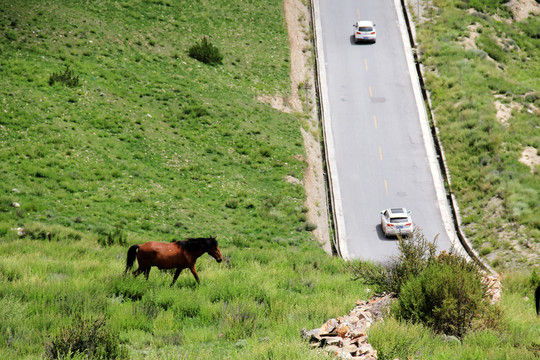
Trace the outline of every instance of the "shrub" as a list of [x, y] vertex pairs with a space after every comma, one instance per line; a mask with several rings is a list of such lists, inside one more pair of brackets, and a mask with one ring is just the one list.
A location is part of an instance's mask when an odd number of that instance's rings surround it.
[[315, 230], [317, 229], [317, 225], [313, 223], [308, 221], [308, 222], [305, 223], [305, 230], [310, 232]]
[[507, 2], [509, 0], [465, 0], [464, 2], [466, 7], [471, 7], [479, 11], [491, 13], [496, 12], [500, 7], [500, 9], [504, 9], [501, 5]]
[[24, 235], [31, 239], [36, 240], [42, 240], [69, 241], [74, 240], [76, 241], [81, 240], [83, 236], [81, 232], [74, 230], [70, 228], [59, 225], [48, 225], [40, 223], [29, 223], [24, 226]]
[[502, 62], [505, 60], [506, 56], [505, 52], [501, 47], [496, 41], [496, 40], [489, 36], [482, 33], [476, 41], [477, 45], [483, 50], [493, 59], [498, 62]]
[[367, 284], [374, 285], [378, 287], [378, 289], [375, 291], [387, 289], [389, 276], [387, 268], [377, 263], [373, 263], [366, 261], [357, 261], [352, 261], [347, 264], [347, 268], [351, 274], [351, 278], [354, 280], [359, 280], [364, 282]]
[[8, 30], [4, 33], [6, 38], [7, 39], [11, 41], [15, 41], [17, 39], [17, 35], [15, 31], [9, 30]]
[[409, 278], [417, 276], [436, 258], [436, 238], [431, 242], [426, 239], [420, 229], [417, 228], [409, 238], [405, 239], [400, 237], [398, 246], [399, 252], [398, 257], [392, 260], [388, 268], [389, 275], [387, 291], [399, 294], [402, 286]]
[[410, 237], [406, 239], [398, 237], [399, 245], [398, 244], [399, 255], [391, 259], [389, 263], [385, 265], [374, 264], [367, 262], [352, 262], [347, 266], [353, 280], [361, 280], [368, 284], [373, 285], [377, 287], [376, 291], [392, 293], [399, 295], [402, 286], [409, 278], [417, 276], [432, 262], [436, 259], [436, 238], [431, 242], [427, 241], [420, 229], [417, 228]]
[[431, 262], [423, 272], [417, 276], [411, 278], [402, 286], [401, 293], [394, 311], [397, 318], [423, 324], [440, 333], [456, 336], [461, 338], [472, 328], [473, 320], [481, 317], [480, 313], [484, 306], [484, 299], [485, 289], [481, 281], [482, 276], [477, 266], [454, 254], [443, 253], [435, 261]]
[[127, 236], [123, 230], [122, 225], [116, 225], [113, 230], [105, 234], [98, 237], [98, 243], [103, 246], [120, 245], [127, 245]]
[[48, 84], [52, 86], [54, 83], [58, 82], [63, 84], [69, 87], [75, 87], [79, 85], [79, 75], [75, 76], [73, 71], [68, 68], [70, 67], [66, 66], [66, 70], [62, 73], [58, 72], [59, 73], [53, 73], [49, 78]]
[[534, 289], [535, 288], [539, 285], [540, 285], [540, 277], [537, 272], [535, 267], [533, 270], [529, 279], [529, 281], [530, 287]]
[[237, 199], [227, 199], [225, 203], [225, 206], [230, 209], [234, 209], [238, 208], [239, 203]]
[[0, 199], [0, 212], [7, 212], [11, 210], [12, 208], [13, 201], [11, 197], [7, 196], [1, 196]]
[[222, 64], [223, 57], [218, 48], [213, 45], [209, 42], [207, 37], [203, 37], [200, 43], [198, 43], [189, 48], [188, 55], [193, 58], [206, 64], [213, 65]]
[[65, 328], [58, 334], [46, 345], [45, 354], [45, 358], [50, 359], [62, 359], [78, 355], [88, 359], [128, 359], [128, 355], [127, 350], [119, 345], [118, 336], [110, 332], [105, 325], [105, 320], [103, 317], [93, 320], [81, 319], [79, 316], [72, 325]]

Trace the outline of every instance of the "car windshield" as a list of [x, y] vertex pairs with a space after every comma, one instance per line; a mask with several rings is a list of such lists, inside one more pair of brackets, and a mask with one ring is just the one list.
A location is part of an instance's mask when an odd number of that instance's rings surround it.
[[406, 217], [392, 217], [390, 220], [391, 223], [404, 223], [408, 222], [408, 218]]
[[373, 31], [373, 28], [368, 26], [359, 26], [358, 29], [358, 31], [365, 32], [369, 32]]

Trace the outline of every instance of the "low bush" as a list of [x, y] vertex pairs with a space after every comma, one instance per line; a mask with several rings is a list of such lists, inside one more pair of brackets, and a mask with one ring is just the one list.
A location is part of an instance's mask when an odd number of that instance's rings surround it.
[[350, 273], [353, 280], [359, 280], [364, 282], [364, 283], [376, 286], [375, 292], [383, 291], [387, 288], [388, 284], [389, 276], [387, 268], [380, 264], [367, 261], [353, 260], [347, 264], [347, 268]]
[[113, 230], [110, 231], [105, 234], [98, 237], [98, 243], [103, 246], [120, 245], [127, 245], [127, 235], [124, 231], [121, 225], [116, 225]]
[[77, 241], [82, 239], [83, 235], [81, 232], [74, 230], [70, 228], [59, 225], [48, 225], [36, 222], [34, 223], [30, 223], [25, 225], [23, 230], [24, 235], [34, 240], [45, 240], [66, 241], [70, 241], [74, 240]]
[[63, 329], [47, 344], [44, 357], [47, 359], [59, 359], [72, 358], [76, 355], [85, 359], [128, 359], [128, 354], [127, 350], [119, 344], [118, 337], [107, 329], [105, 318], [99, 318], [95, 320], [82, 319], [79, 317], [73, 324]]
[[222, 64], [223, 56], [220, 52], [220, 50], [209, 42], [207, 37], [203, 37], [200, 43], [198, 43], [189, 48], [188, 55], [193, 58], [206, 64], [215, 65]]
[[79, 75], [75, 76], [73, 71], [68, 67], [66, 66], [65, 70], [63, 73], [57, 72], [59, 73], [53, 73], [49, 78], [48, 84], [52, 86], [54, 83], [58, 82], [63, 84], [69, 87], [75, 87], [79, 85]]
[[476, 41], [477, 45], [489, 55], [493, 59], [499, 62], [505, 62], [506, 55], [504, 51], [501, 47], [496, 40], [489, 36], [482, 33]]

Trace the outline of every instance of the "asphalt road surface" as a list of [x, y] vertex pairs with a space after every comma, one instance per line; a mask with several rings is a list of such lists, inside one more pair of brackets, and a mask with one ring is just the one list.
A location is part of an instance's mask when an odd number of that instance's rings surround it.
[[[413, 221], [420, 228], [427, 239], [431, 240], [437, 236], [439, 250], [450, 248], [451, 242], [455, 241], [441, 180], [441, 176], [438, 170], [424, 110], [418, 107], [423, 105], [418, 93], [415, 98], [414, 85], [410, 73], [413, 69], [408, 62], [404, 46], [403, 21], [400, 23], [394, 0], [318, 0], [319, 20], [319, 43], [322, 47], [325, 64], [319, 70], [325, 72], [327, 101], [329, 112], [327, 135], [332, 137], [333, 154], [328, 159], [334, 167], [333, 180], [337, 185], [334, 189], [340, 218], [339, 234], [343, 257], [348, 259], [361, 258], [384, 263], [397, 253], [397, 238], [385, 238], [380, 226], [380, 210], [392, 207], [405, 207], [412, 212]], [[376, 24], [377, 40], [376, 44], [354, 44], [353, 23], [358, 20], [371, 20]]]

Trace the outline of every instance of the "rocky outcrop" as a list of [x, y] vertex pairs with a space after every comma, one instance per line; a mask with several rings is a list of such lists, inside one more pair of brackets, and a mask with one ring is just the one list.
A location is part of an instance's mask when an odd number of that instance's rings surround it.
[[[304, 328], [301, 335], [310, 342], [310, 346], [314, 348], [320, 348], [337, 357], [343, 359], [372, 360], [377, 359], [377, 351], [367, 342], [368, 338], [368, 331], [372, 324], [379, 320], [382, 320], [383, 314], [393, 300], [393, 294], [389, 294], [381, 297], [373, 297], [367, 301], [357, 301], [355, 308], [347, 315], [334, 319], [330, 319], [319, 328], [308, 331]], [[499, 302], [501, 298], [501, 274], [484, 274], [482, 281], [486, 287], [486, 296], [492, 305]]]
[[339, 358], [346, 359], [370, 360], [377, 359], [377, 353], [367, 341], [368, 338], [367, 333], [372, 324], [381, 319], [385, 310], [392, 301], [392, 295], [389, 294], [382, 297], [373, 297], [367, 301], [357, 301], [355, 308], [347, 315], [334, 319], [330, 319], [319, 328], [308, 331], [304, 328], [301, 335], [310, 342], [310, 346], [314, 348], [321, 348]]
[[499, 302], [501, 299], [502, 288], [501, 281], [502, 274], [485, 274], [482, 279], [482, 283], [486, 286], [486, 296], [492, 305]]

